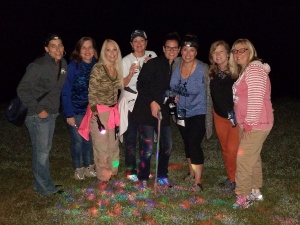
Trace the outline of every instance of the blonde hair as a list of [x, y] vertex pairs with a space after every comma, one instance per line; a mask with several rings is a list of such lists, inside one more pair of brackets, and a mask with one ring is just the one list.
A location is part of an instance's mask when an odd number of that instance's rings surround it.
[[107, 43], [112, 43], [116, 46], [118, 54], [118, 56], [116, 62], [115, 61], [114, 66], [117, 72], [118, 78], [119, 82], [120, 81], [122, 87], [123, 81], [122, 73], [123, 75], [122, 68], [122, 57], [121, 52], [119, 46], [114, 40], [110, 39], [106, 39], [103, 43], [101, 48], [99, 62], [100, 65], [105, 65], [105, 67], [108, 63], [108, 62], [105, 56], [105, 49], [107, 45]]
[[247, 39], [238, 39], [233, 43], [230, 54], [229, 63], [229, 68], [230, 72], [234, 77], [238, 77], [240, 73], [241, 73], [243, 68], [235, 62], [232, 51], [233, 50], [235, 49], [236, 45], [241, 44], [242, 44], [246, 45], [249, 52], [249, 58], [247, 64], [244, 69], [246, 68], [249, 63], [255, 60], [257, 60], [261, 61], [262, 60], [257, 57], [257, 53], [255, 48], [251, 42]]
[[[219, 40], [212, 43], [209, 52], [209, 56], [210, 66], [209, 71], [208, 73], [211, 78], [216, 74], [218, 70], [218, 66], [213, 60], [213, 53], [216, 49], [219, 46], [223, 46], [225, 49], [228, 56], [230, 53], [230, 48], [228, 44], [224, 41], [223, 40]], [[228, 70], [228, 66], [227, 64], [227, 68]]]

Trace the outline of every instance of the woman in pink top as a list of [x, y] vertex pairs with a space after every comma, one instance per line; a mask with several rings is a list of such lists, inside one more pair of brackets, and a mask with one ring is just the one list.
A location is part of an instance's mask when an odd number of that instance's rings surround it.
[[260, 189], [262, 186], [262, 175], [261, 152], [263, 144], [271, 130], [273, 125], [273, 112], [271, 100], [271, 86], [268, 74], [270, 71], [270, 66], [259, 59], [252, 43], [246, 39], [238, 39], [232, 46], [229, 63], [230, 72], [239, 77], [233, 86], [233, 90], [234, 110], [236, 115], [236, 119], [240, 130], [240, 141], [237, 159], [236, 182], [236, 187], [235, 192], [237, 196], [236, 202], [232, 208], [248, 208], [254, 200], [262, 200], [263, 198]]

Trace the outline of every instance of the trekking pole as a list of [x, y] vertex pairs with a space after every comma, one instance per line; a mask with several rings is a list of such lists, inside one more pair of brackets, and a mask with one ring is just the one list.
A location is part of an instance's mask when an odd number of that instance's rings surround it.
[[158, 120], [157, 137], [157, 143], [156, 160], [156, 165], [155, 178], [154, 185], [155, 193], [156, 195], [157, 183], [158, 167], [159, 149], [160, 151], [160, 132], [161, 126], [162, 114], [160, 110], [158, 113]]

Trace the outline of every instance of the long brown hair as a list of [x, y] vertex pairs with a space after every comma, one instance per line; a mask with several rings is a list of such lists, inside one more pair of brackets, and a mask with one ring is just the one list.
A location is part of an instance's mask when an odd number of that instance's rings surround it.
[[94, 58], [97, 59], [98, 59], [98, 55], [96, 49], [96, 43], [93, 38], [89, 37], [82, 37], [76, 44], [75, 48], [71, 54], [70, 60], [74, 60], [78, 63], [80, 63], [82, 62], [82, 58], [80, 54], [81, 49], [85, 41], [91, 41], [92, 43], [92, 45], [94, 49]]

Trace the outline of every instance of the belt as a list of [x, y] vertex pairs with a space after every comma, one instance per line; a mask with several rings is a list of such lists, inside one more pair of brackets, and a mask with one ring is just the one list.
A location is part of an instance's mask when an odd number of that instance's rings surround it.
[[137, 94], [137, 92], [133, 90], [129, 87], [125, 87], [124, 90], [131, 93], [136, 94]]

